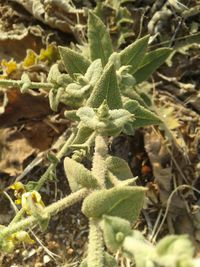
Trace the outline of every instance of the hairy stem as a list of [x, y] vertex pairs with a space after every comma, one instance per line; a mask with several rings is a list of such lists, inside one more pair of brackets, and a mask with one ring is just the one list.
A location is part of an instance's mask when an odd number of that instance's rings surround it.
[[97, 220], [90, 218], [89, 225], [89, 240], [88, 249], [87, 266], [90, 267], [103, 267], [104, 265], [104, 256], [103, 258], [104, 247], [102, 233]]
[[[82, 189], [78, 191], [69, 195], [62, 199], [44, 208], [44, 214], [52, 215], [56, 214], [61, 211], [68, 207], [69, 207], [81, 200], [88, 195], [89, 191], [86, 189]], [[35, 224], [37, 224], [38, 220], [36, 217], [32, 216], [31, 216], [29, 217], [28, 217], [19, 221], [19, 222], [13, 224], [1, 230], [0, 235], [0, 239], [2, 239], [14, 233], [23, 229], [24, 230]]]
[[[18, 80], [1, 80], [0, 78], [0, 85], [2, 86], [6, 86], [6, 87], [10, 86], [15, 87], [22, 87], [24, 85], [24, 81]], [[53, 84], [49, 83], [34, 82], [30, 82], [29, 87], [30, 89], [34, 89], [43, 88], [49, 89], [53, 87]]]
[[106, 137], [105, 137], [98, 135], [95, 140], [95, 150], [93, 160], [92, 174], [94, 175], [98, 182], [101, 187], [101, 188], [105, 188], [105, 179], [107, 168], [105, 162], [106, 157], [108, 152], [107, 142]]

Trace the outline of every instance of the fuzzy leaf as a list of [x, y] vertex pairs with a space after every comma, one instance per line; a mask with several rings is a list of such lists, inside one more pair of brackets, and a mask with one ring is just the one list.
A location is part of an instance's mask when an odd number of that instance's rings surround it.
[[135, 116], [135, 120], [129, 124], [134, 128], [141, 127], [149, 125], [156, 124], [156, 125], [162, 123], [162, 122], [158, 116], [149, 110], [140, 105], [137, 101], [133, 100], [129, 100], [124, 104], [124, 108], [126, 109]]
[[124, 180], [131, 178], [133, 175], [129, 167], [128, 163], [124, 160], [120, 158], [113, 156], [109, 156], [106, 160], [106, 165], [109, 171], [113, 173], [118, 179], [123, 181]]
[[128, 221], [118, 217], [108, 216], [104, 215], [101, 224], [102, 232], [103, 230], [104, 240], [106, 245], [109, 250], [114, 253], [118, 251], [122, 245], [123, 242], [125, 237], [129, 235], [131, 235], [132, 232], [130, 224]]
[[106, 252], [104, 252], [104, 266], [107, 267], [116, 267], [117, 265], [117, 263], [114, 257], [108, 253]]
[[90, 56], [92, 61], [96, 59], [100, 58], [102, 62], [102, 65], [105, 66], [107, 62], [109, 57], [112, 53], [112, 43], [108, 32], [105, 25], [103, 23], [100, 18], [95, 15], [94, 13], [90, 12], [89, 11], [88, 28], [88, 35], [90, 50]]
[[100, 106], [104, 100], [107, 100], [107, 103], [110, 109], [117, 109], [122, 107], [122, 104], [120, 92], [118, 87], [116, 73], [115, 68], [113, 64], [110, 64], [104, 71], [93, 90], [90, 97], [87, 102], [87, 106], [91, 107], [96, 108]]
[[63, 47], [59, 46], [59, 52], [64, 65], [66, 70], [71, 77], [73, 78], [75, 73], [85, 74], [90, 64], [90, 61], [83, 57], [81, 54], [66, 47]]
[[48, 217], [44, 219], [38, 219], [38, 223], [41, 231], [43, 232], [46, 231], [46, 230], [48, 227], [50, 219], [50, 217]]
[[48, 82], [51, 83], [57, 83], [57, 80], [58, 78], [61, 74], [58, 67], [58, 64], [53, 64], [50, 69], [47, 79]]
[[127, 88], [127, 90], [125, 90], [122, 92], [124, 96], [128, 97], [133, 100], [135, 100], [141, 105], [145, 107], [147, 106], [147, 105], [143, 99], [141, 95], [132, 88]]
[[49, 100], [50, 106], [53, 111], [57, 111], [58, 106], [60, 101], [61, 96], [62, 97], [64, 90], [64, 88], [60, 87], [61, 88], [56, 89], [58, 88], [52, 88], [49, 92]]
[[88, 217], [99, 218], [104, 215], [117, 216], [128, 220], [132, 222], [135, 222], [139, 214], [143, 204], [144, 196], [144, 187], [135, 187], [125, 186], [123, 187], [118, 187], [106, 190], [100, 190], [92, 193], [87, 197], [85, 199], [82, 206], [82, 212]]
[[185, 235], [178, 236], [172, 235], [165, 237], [159, 241], [156, 247], [156, 254], [154, 260], [159, 266], [163, 264], [165, 261], [167, 264], [163, 266], [174, 266], [191, 267], [193, 266], [192, 261], [193, 256], [195, 250], [191, 242], [187, 236]]
[[156, 247], [156, 250], [159, 256], [167, 256], [167, 254], [172, 256], [173, 255], [178, 257], [189, 258], [193, 257], [194, 253], [194, 247], [193, 247], [191, 242], [187, 236], [185, 235], [179, 236], [173, 235], [169, 235], [171, 236], [167, 236], [159, 241]]
[[89, 81], [90, 85], [94, 86], [97, 82], [101, 76], [103, 70], [101, 61], [102, 60], [98, 59], [94, 61], [93, 61], [87, 70], [86, 75], [85, 73], [85, 78]]
[[[157, 263], [154, 261], [155, 255], [155, 249], [153, 245], [145, 239], [141, 232], [134, 230], [136, 231], [132, 231], [132, 235], [130, 236], [131, 235], [126, 236], [126, 237], [123, 243], [123, 252], [124, 256], [128, 257], [135, 260], [135, 265], [138, 267], [153, 267], [158, 266], [154, 264]], [[161, 265], [161, 266], [165, 267], [162, 265]], [[172, 267], [171, 264], [170, 267]]]
[[137, 83], [140, 83], [148, 78], [158, 67], [162, 65], [170, 54], [172, 50], [168, 48], [160, 48], [158, 49], [153, 51], [146, 54], [141, 64], [138, 69], [134, 75], [135, 79], [136, 79]]
[[74, 139], [72, 144], [82, 144], [87, 141], [90, 136], [93, 132], [93, 130], [86, 126], [81, 122], [79, 124], [78, 131], [75, 138]]
[[65, 173], [69, 182], [70, 187], [72, 191], [73, 192], [74, 192], [80, 189], [80, 187], [93, 188], [97, 188], [98, 186], [96, 179], [92, 176], [92, 173], [81, 164], [72, 159], [68, 157], [66, 157], [64, 161], [64, 167]]
[[148, 43], [149, 37], [149, 35], [135, 41], [134, 43], [130, 45], [120, 52], [120, 54], [121, 66], [130, 65], [130, 72], [131, 74], [135, 73], [139, 66], [142, 62], [143, 58], [144, 58]]
[[29, 77], [27, 73], [24, 72], [21, 77], [21, 82], [22, 80], [23, 84], [20, 90], [22, 94], [25, 93], [27, 93], [30, 87], [31, 82]]
[[80, 121], [80, 119], [76, 114], [77, 110], [66, 110], [64, 113], [65, 118], [66, 118], [73, 121]]
[[84, 124], [86, 126], [92, 129], [98, 133], [104, 135], [115, 135], [120, 133], [124, 127], [124, 125], [128, 123], [128, 122], [132, 122], [134, 119], [130, 112], [127, 112], [129, 111], [123, 109], [109, 110], [106, 103], [104, 101], [97, 111], [89, 107], [85, 107], [79, 108], [79, 109], [76, 114], [80, 117], [80, 119]]

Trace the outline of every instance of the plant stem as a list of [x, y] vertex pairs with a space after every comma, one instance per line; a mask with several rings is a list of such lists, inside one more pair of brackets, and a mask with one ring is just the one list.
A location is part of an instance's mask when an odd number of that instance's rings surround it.
[[[84, 188], [80, 190], [67, 196], [64, 198], [44, 208], [44, 214], [52, 215], [56, 214], [61, 211], [70, 206], [71, 206], [81, 200], [86, 196], [87, 196], [89, 192], [87, 189]], [[2, 230], [1, 229], [0, 235], [0, 239], [2, 239], [14, 233], [23, 229], [24, 230], [35, 224], [37, 224], [38, 220], [39, 219], [33, 216], [31, 216], [21, 220], [18, 222], [11, 225], [10, 225]]]
[[[39, 191], [40, 189], [49, 177], [49, 174], [56, 168], [56, 164], [51, 163], [45, 172], [41, 177], [38, 182], [35, 188], [36, 191]], [[65, 155], [69, 148], [69, 147], [73, 140], [75, 136], [75, 135], [73, 132], [56, 156], [59, 161], [64, 155]], [[10, 226], [20, 220], [24, 213], [25, 212], [21, 209], [15, 216], [11, 222], [10, 221]]]
[[[1, 80], [0, 78], [0, 86], [6, 86], [6, 87], [10, 86], [15, 87], [22, 87], [24, 83], [23, 81], [19, 80]], [[32, 89], [44, 88], [49, 89], [53, 87], [53, 84], [49, 83], [34, 82], [30, 82], [29, 88]]]
[[90, 218], [89, 225], [89, 240], [88, 249], [87, 266], [90, 267], [103, 267], [104, 265], [104, 256], [103, 258], [104, 247], [102, 233], [97, 220]]
[[93, 160], [92, 174], [94, 175], [98, 182], [101, 188], [105, 188], [105, 179], [107, 168], [105, 162], [106, 157], [108, 152], [107, 142], [106, 137], [105, 137], [98, 135], [95, 140], [95, 150]]
[[[46, 171], [41, 177], [37, 183], [36, 187], [35, 188], [36, 191], [39, 191], [40, 189], [46, 181], [48, 178], [50, 173], [56, 168], [56, 164], [52, 163], [52, 165], [51, 163]], [[68, 151], [71, 144], [75, 136], [75, 135], [73, 132], [61, 149], [57, 154], [56, 156], [59, 161], [67, 152]]]

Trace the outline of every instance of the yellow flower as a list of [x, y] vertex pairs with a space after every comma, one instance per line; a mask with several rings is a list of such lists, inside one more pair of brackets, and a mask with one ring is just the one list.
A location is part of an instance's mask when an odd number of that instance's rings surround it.
[[34, 240], [30, 238], [29, 234], [25, 231], [20, 231], [18, 232], [17, 232], [13, 234], [12, 233], [12, 238], [16, 240], [16, 242], [25, 242], [27, 244], [34, 244], [35, 242]]
[[26, 53], [26, 56], [24, 60], [22, 65], [25, 67], [29, 67], [35, 64], [36, 64], [37, 59], [37, 55], [33, 50], [29, 49], [28, 49]]
[[[7, 238], [0, 239], [0, 251], [2, 251], [8, 253], [12, 253], [15, 247], [15, 245], [21, 242], [23, 242], [27, 244], [32, 244], [36, 242], [32, 239], [31, 238], [27, 232], [22, 230], [12, 234], [11, 235], [6, 237]], [[0, 229], [2, 229], [6, 227], [0, 224]]]
[[3, 71], [3, 75], [6, 76], [7, 76], [17, 69], [17, 64], [12, 58], [10, 61], [6, 61], [4, 58], [1, 62], [1, 64]]
[[21, 200], [22, 207], [27, 214], [37, 216], [42, 216], [42, 211], [45, 206], [42, 200], [41, 196], [37, 191], [33, 190], [34, 191], [27, 192], [22, 195], [22, 202]]
[[22, 194], [24, 194], [26, 191], [24, 185], [20, 182], [16, 182], [9, 187], [9, 188], [14, 190], [14, 196], [16, 197], [15, 204], [21, 204], [21, 200]]

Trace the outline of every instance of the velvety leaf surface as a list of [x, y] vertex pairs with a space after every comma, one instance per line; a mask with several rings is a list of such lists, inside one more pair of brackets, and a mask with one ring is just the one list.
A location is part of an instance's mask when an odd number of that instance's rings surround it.
[[150, 36], [146, 36], [136, 41], [132, 44], [131, 44], [123, 50], [120, 53], [121, 66], [128, 65], [130, 65], [130, 72], [131, 74], [135, 73], [139, 66], [142, 62], [143, 58], [144, 58], [148, 43], [149, 37]]
[[118, 157], [113, 156], [109, 156], [106, 160], [106, 164], [109, 171], [113, 173], [119, 180], [123, 180], [131, 178], [133, 175], [129, 167], [128, 163], [124, 160]]
[[112, 45], [110, 37], [106, 27], [99, 17], [97, 17], [94, 13], [90, 12], [89, 11], [88, 30], [88, 36], [90, 49], [90, 53], [91, 59], [92, 61], [96, 59], [100, 58], [103, 66], [107, 63], [109, 57], [112, 53]]
[[123, 187], [118, 187], [107, 190], [102, 190], [92, 193], [87, 197], [85, 199], [82, 206], [82, 212], [88, 217], [100, 218], [102, 215], [106, 215], [117, 216], [126, 219], [132, 222], [136, 220], [139, 214], [143, 204], [144, 196], [144, 187], [133, 187], [125, 186]]
[[139, 83], [147, 79], [158, 67], [162, 65], [170, 54], [172, 50], [168, 48], [160, 48], [158, 49], [153, 51], [146, 54], [141, 65], [138, 69], [134, 76], [137, 82], [138, 83]]
[[157, 115], [149, 110], [140, 105], [137, 101], [133, 100], [129, 100], [124, 104], [124, 108], [126, 109], [135, 116], [135, 120], [134, 121], [130, 123], [132, 127], [136, 128], [154, 124], [160, 124], [161, 122], [161, 121]]
[[118, 217], [108, 216], [103, 216], [103, 219], [101, 224], [102, 232], [103, 230], [104, 240], [106, 245], [109, 250], [114, 253], [121, 247], [124, 239], [127, 235], [131, 235], [131, 233], [132, 233], [130, 224], [128, 221]]
[[64, 65], [66, 70], [69, 74], [69, 75], [73, 77], [73, 74], [78, 73], [85, 74], [90, 64], [90, 62], [79, 53], [72, 50], [66, 47], [61, 47], [60, 45], [59, 50], [59, 52]]
[[104, 70], [102, 75], [94, 88], [94, 89], [90, 97], [87, 102], [87, 105], [91, 107], [96, 108], [100, 106], [104, 100], [107, 100], [107, 103], [110, 109], [114, 109], [121, 108], [122, 104], [120, 92], [118, 87], [116, 73], [114, 65], [112, 65], [114, 64], [110, 65]]

